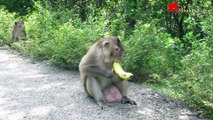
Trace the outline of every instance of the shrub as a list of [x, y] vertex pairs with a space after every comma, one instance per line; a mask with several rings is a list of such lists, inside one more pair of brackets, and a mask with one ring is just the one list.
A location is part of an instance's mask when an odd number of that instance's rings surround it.
[[80, 21], [78, 18], [72, 18], [68, 19], [67, 15], [69, 14], [71, 17], [73, 12], [63, 10], [65, 11], [60, 11], [61, 15], [60, 14], [60, 19], [57, 17], [58, 13], [49, 10], [49, 7], [45, 8], [40, 5], [39, 3], [35, 3], [36, 7], [35, 6], [36, 10], [26, 18], [26, 24], [30, 26], [27, 27], [30, 39], [26, 41], [22, 42], [14, 43], [13, 48], [23, 52], [37, 57], [41, 59], [49, 59], [55, 64], [62, 67], [66, 68], [77, 69], [79, 64], [80, 60], [86, 52], [90, 45], [97, 41], [100, 37], [100, 36], [104, 34], [106, 30], [105, 27], [106, 24], [102, 24], [104, 19], [97, 19], [95, 23], [92, 18], [85, 22]]
[[91, 27], [86, 27], [82, 29], [80, 28], [76, 28], [70, 23], [66, 23], [68, 24], [65, 24], [59, 28], [60, 33], [59, 31], [57, 34], [56, 33], [53, 39], [55, 40], [50, 43], [47, 43], [46, 46], [51, 46], [53, 55], [52, 58], [51, 58], [54, 63], [60, 66], [68, 68], [77, 69], [79, 64], [80, 60], [86, 52], [90, 45], [96, 41], [99, 35], [99, 32], [92, 32]]
[[147, 80], [149, 76], [163, 76], [167, 75], [178, 67], [180, 58], [178, 54], [176, 53], [172, 47], [172, 45], [166, 44], [166, 42], [172, 40], [169, 34], [163, 33], [158, 32], [156, 28], [151, 26], [148, 24], [143, 25], [139, 24], [136, 27], [134, 33], [130, 38], [131, 39], [125, 40], [125, 42], [127, 48], [127, 52], [126, 52], [123, 60], [126, 66], [125, 66], [128, 70], [129, 71], [133, 72], [136, 79], [141, 80]]
[[5, 10], [6, 9], [0, 8], [0, 17], [1, 15], [0, 19], [1, 23], [0, 21], [0, 29], [1, 27], [0, 34], [0, 45], [9, 44], [11, 43], [11, 33], [13, 25], [14, 25], [14, 22], [15, 18], [14, 20], [15, 13], [12, 13], [12, 14]]
[[172, 77], [171, 82], [172, 86], [184, 96], [183, 98], [187, 104], [187, 105], [191, 107], [196, 108], [211, 118], [213, 118], [213, 88], [213, 74], [212, 76], [213, 70], [213, 43], [212, 39], [213, 35], [212, 22], [212, 18], [213, 16], [209, 16], [207, 19], [203, 17], [201, 24], [203, 25], [202, 27], [202, 31], [206, 36], [198, 41], [194, 41], [192, 45], [192, 49], [191, 53], [185, 56], [181, 62], [183, 68], [177, 75], [173, 75], [177, 77]]
[[172, 78], [174, 84], [173, 84], [180, 93], [184, 95], [184, 98], [187, 104], [191, 107], [196, 108], [199, 110], [204, 111], [204, 113], [208, 115], [212, 115], [213, 111], [213, 80], [213, 74], [212, 76], [213, 70], [213, 57], [212, 55], [213, 49], [207, 46], [205, 42], [201, 44], [200, 45], [200, 46], [193, 50], [192, 53], [183, 58], [181, 62], [183, 66], [183, 70], [175, 77]]

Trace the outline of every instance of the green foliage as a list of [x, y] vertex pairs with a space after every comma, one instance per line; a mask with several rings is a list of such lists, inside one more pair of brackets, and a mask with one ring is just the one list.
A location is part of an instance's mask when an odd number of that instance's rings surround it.
[[172, 82], [172, 84], [176, 89], [179, 92], [184, 95], [184, 98], [186, 102], [190, 107], [197, 108], [198, 110], [205, 111], [204, 113], [210, 115], [212, 114], [213, 110], [213, 89], [210, 88], [213, 88], [213, 74], [212, 76], [213, 70], [213, 57], [212, 52], [213, 54], [213, 48], [208, 47], [205, 42], [201, 44], [195, 48], [190, 55], [185, 56], [181, 62], [183, 66], [183, 70], [177, 75], [176, 75], [171, 78]]
[[[77, 69], [81, 58], [85, 54], [88, 49], [88, 48], [92, 43], [96, 42], [97, 38], [99, 38], [102, 31], [95, 27], [101, 27], [99, 26], [90, 26], [85, 24], [84, 27], [85, 28], [75, 28], [71, 23], [67, 23], [57, 29], [61, 32], [57, 32], [54, 37], [52, 43], [47, 43], [46, 47], [47, 46], [51, 46], [52, 52], [52, 58], [53, 62], [60, 66], [68, 68]], [[92, 31], [92, 29], [96, 29], [96, 32]]]
[[[14, 0], [9, 1], [0, 0], [0, 29], [0, 45], [10, 44], [12, 48], [26, 54], [31, 55], [42, 60], [49, 60], [53, 63], [64, 68], [77, 69], [81, 58], [85, 54], [89, 47], [103, 35], [118, 35], [121, 39], [125, 46], [126, 51], [124, 52], [123, 61], [125, 70], [134, 73], [134, 78], [135, 82], [149, 81], [146, 83], [176, 98], [181, 98], [191, 107], [196, 108], [212, 118], [213, 94], [212, 87], [213, 49], [213, 15], [209, 13], [182, 13], [176, 14], [168, 13], [166, 9], [170, 1], [152, 1], [146, 0], [142, 1], [134, 0], [127, 0], [105, 1], [101, 0], [98, 2], [94, 0], [89, 1], [69, 0], [53, 0], [41, 1], [37, 0], [33, 1], [23, 0], [18, 1]], [[26, 29], [29, 39], [25, 41], [11, 42], [11, 31], [15, 21], [21, 19], [25, 21]], [[187, 8], [201, 10], [210, 10], [212, 7], [212, 2], [206, 0], [202, 1], [196, 0], [192, 2], [188, 1], [184, 2], [178, 1], [180, 8]], [[4, 7], [10, 11], [14, 11], [17, 13], [11, 13], [2, 8]], [[18, 15], [26, 15], [24, 16], [15, 18]], [[154, 84], [149, 83], [154, 80]]]
[[14, 18], [15, 14], [13, 13], [8, 13], [8, 11], [4, 10], [6, 9], [0, 8], [0, 17], [1, 15], [0, 20], [0, 29], [1, 27], [0, 34], [0, 45], [6, 44], [10, 44], [11, 42], [11, 38], [12, 28], [14, 24]]
[[37, 0], [8, 0], [10, 1], [6, 0], [0, 0], [0, 5], [5, 5], [7, 9], [11, 12], [17, 12], [17, 14], [24, 15], [25, 15], [31, 11], [32, 9], [33, 11], [33, 2]]
[[213, 74], [212, 76], [213, 70], [213, 43], [212, 39], [213, 35], [212, 19], [212, 15], [205, 19], [203, 18], [201, 24], [202, 22], [202, 31], [205, 35], [206, 37], [198, 41], [196, 40], [192, 40], [195, 38], [194, 37], [190, 31], [185, 37], [190, 40], [194, 42], [192, 42], [192, 49], [190, 53], [183, 57], [181, 61], [181, 69], [166, 80], [161, 82], [157, 85], [152, 86], [163, 91], [166, 89], [166, 93], [176, 98], [178, 97], [179, 98], [183, 99], [188, 106], [198, 110], [210, 118], [213, 118], [212, 114], [213, 112], [213, 88], [212, 90], [213, 84]]
[[37, 57], [41, 59], [46, 59], [51, 60], [55, 64], [64, 68], [77, 69], [81, 58], [86, 52], [89, 46], [98, 40], [100, 36], [104, 34], [106, 30], [105, 28], [106, 24], [102, 24], [104, 20], [100, 18], [98, 22], [93, 22], [93, 20], [88, 19], [88, 22], [82, 22], [77, 18], [69, 19], [66, 15], [76, 16], [73, 12], [67, 11], [60, 11], [60, 20], [58, 17], [58, 13], [51, 11], [51, 7], [46, 6], [46, 8], [42, 7], [40, 3], [36, 1], [35, 6], [36, 10], [26, 18], [26, 23], [27, 29], [30, 39], [26, 41], [15, 43], [13, 44], [13, 48], [23, 52]]
[[172, 78], [174, 84], [176, 85], [173, 84], [178, 90], [181, 94], [183, 94], [187, 104], [191, 107], [197, 108], [199, 110], [204, 111], [202, 112], [211, 118], [213, 118], [212, 114], [213, 112], [213, 88], [213, 73], [213, 43], [212, 39], [213, 35], [213, 25], [212, 20], [213, 22], [213, 17], [211, 14], [207, 19], [203, 18], [202, 21], [202, 32], [207, 36], [199, 41], [203, 41], [202, 42], [194, 41], [192, 45], [193, 45], [193, 47], [191, 53], [185, 56], [181, 62], [183, 66], [183, 68], [177, 76]]
[[126, 53], [123, 60], [125, 65], [126, 65], [127, 69], [133, 72], [136, 79], [139, 80], [147, 80], [150, 75], [150, 77], [156, 74], [160, 76], [166, 76], [178, 69], [179, 65], [180, 56], [174, 51], [173, 46], [174, 43], [169, 43], [169, 41], [171, 42], [172, 40], [169, 34], [164, 33], [160, 33], [157, 29], [149, 24], [138, 24], [133, 34], [129, 39], [125, 41], [127, 49]]

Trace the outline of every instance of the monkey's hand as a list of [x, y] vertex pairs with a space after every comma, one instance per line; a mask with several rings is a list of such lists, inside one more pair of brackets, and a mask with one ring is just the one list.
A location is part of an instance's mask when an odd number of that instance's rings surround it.
[[117, 61], [115, 61], [113, 65], [113, 71], [123, 79], [126, 80], [130, 80], [133, 76], [133, 74], [129, 72], [125, 72], [122, 68], [119, 62]]

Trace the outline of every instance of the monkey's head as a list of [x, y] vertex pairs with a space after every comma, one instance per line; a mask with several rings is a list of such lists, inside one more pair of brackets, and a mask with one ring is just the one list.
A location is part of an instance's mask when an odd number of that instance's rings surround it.
[[124, 50], [123, 46], [121, 42], [118, 37], [106, 37], [102, 38], [98, 45], [99, 46], [101, 47], [103, 56], [106, 63], [107, 62], [112, 62], [116, 60], [120, 60], [122, 53]]
[[25, 26], [23, 21], [19, 21], [15, 22], [15, 27], [16, 27], [20, 29], [25, 29]]

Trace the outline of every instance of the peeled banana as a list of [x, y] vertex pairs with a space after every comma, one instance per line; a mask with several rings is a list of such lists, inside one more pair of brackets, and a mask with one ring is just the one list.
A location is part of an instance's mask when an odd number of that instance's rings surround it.
[[133, 76], [133, 74], [129, 72], [125, 72], [122, 68], [119, 62], [120, 61], [115, 61], [113, 65], [113, 71], [117, 74], [123, 79], [126, 80], [130, 80]]

